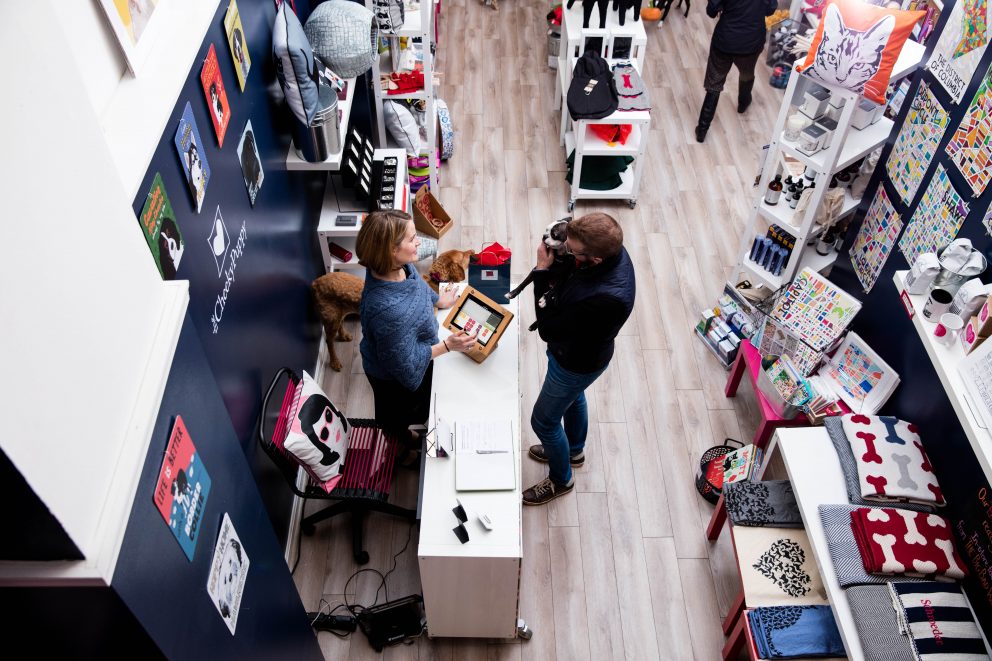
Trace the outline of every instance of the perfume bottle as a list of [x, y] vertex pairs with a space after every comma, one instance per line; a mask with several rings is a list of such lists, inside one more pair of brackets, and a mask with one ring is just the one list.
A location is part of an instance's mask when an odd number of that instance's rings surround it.
[[773, 180], [768, 185], [764, 198], [764, 202], [769, 205], [776, 205], [780, 198], [783, 187], [781, 179], [781, 174], [776, 174]]

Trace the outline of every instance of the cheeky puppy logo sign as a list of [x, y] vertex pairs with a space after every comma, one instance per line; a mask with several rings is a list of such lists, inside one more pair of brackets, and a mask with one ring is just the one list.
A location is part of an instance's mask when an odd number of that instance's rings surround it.
[[[211, 234], [211, 247], [218, 265], [218, 275], [223, 281], [222, 289], [216, 296], [210, 318], [213, 334], [218, 334], [230, 292], [235, 281], [235, 273], [246, 244], [247, 234], [246, 223], [243, 221], [233, 246], [228, 247], [229, 238], [218, 208], [215, 224]], [[222, 235], [224, 239], [219, 239], [217, 223], [222, 227]], [[222, 248], [222, 252], [227, 255], [225, 268], [225, 254], [218, 254], [218, 248]]]

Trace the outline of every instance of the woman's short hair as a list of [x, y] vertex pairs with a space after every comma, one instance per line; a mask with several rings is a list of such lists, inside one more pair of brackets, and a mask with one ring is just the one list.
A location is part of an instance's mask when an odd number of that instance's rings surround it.
[[377, 273], [384, 274], [394, 270], [393, 250], [398, 247], [405, 235], [411, 216], [407, 213], [395, 210], [371, 212], [363, 223], [358, 235], [356, 245], [356, 252], [359, 259], [359, 264]]
[[623, 231], [618, 222], [608, 214], [596, 212], [588, 214], [575, 219], [567, 224], [567, 236], [581, 242], [590, 256], [606, 259], [619, 253], [623, 244]]

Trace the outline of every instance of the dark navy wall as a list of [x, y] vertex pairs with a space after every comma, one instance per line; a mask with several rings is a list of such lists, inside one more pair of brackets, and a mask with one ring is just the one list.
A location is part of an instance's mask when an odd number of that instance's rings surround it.
[[[267, 509], [281, 539], [285, 539], [291, 507], [291, 493], [266, 456], [258, 450], [253, 435], [264, 386], [281, 365], [313, 371], [321, 332], [310, 303], [309, 285], [323, 270], [314, 235], [326, 179], [323, 173], [287, 172], [285, 164], [291, 141], [291, 114], [283, 99], [271, 55], [271, 32], [276, 10], [274, 0], [238, 0], [252, 63], [244, 92], [240, 91], [222, 23], [229, 2], [222, 1], [205, 37], [132, 206], [138, 215], [156, 172], [161, 174], [186, 243], [177, 278], [190, 280], [189, 314], [203, 345], [212, 374], [206, 373], [207, 380], [215, 380], [235, 431], [255, 475]], [[196, 212], [174, 144], [174, 136], [187, 101], [191, 104], [211, 172], [201, 213]], [[223, 148], [219, 149], [198, 75], [211, 43], [215, 46], [232, 113]], [[238, 141], [250, 118], [263, 163], [264, 181], [253, 208], [250, 203], [237, 154]], [[231, 246], [220, 275], [208, 241], [218, 205], [227, 228]], [[294, 1], [301, 20], [306, 21], [312, 2]], [[237, 259], [233, 259], [242, 227], [245, 245]], [[359, 102], [357, 115], [367, 117], [369, 112]]]
[[[210, 371], [195, 325], [187, 315], [140, 479], [111, 586], [168, 659], [322, 659], [319, 647], [283, 556], [282, 548], [262, 505], [261, 498]], [[189, 561], [155, 506], [153, 496], [165, 449], [177, 415], [181, 416], [212, 482], [210, 486], [193, 559]], [[233, 637], [207, 594], [207, 580], [218, 532], [225, 513], [229, 516], [250, 562], [236, 630]]]
[[[891, 255], [873, 290], [865, 295], [844, 250], [829, 276], [832, 281], [863, 301], [864, 306], [850, 327], [860, 335], [900, 374], [902, 383], [881, 413], [916, 422], [948, 503], [947, 514], [958, 534], [959, 548], [973, 574], [964, 584], [986, 632], [992, 633], [992, 530], [989, 504], [982, 506], [980, 496], [989, 486], [913, 324], [904, 310], [892, 279], [894, 271], [910, 268], [905, 259], [897, 249]], [[953, 182], [955, 190], [967, 200], [972, 191], [944, 150], [962, 118], [992, 60], [991, 48], [986, 51], [960, 104], [955, 106], [944, 89], [929, 72], [921, 71], [917, 73], [865, 196], [859, 214], [864, 214], [879, 185], [885, 186], [889, 197], [907, 225], [939, 162], [943, 164]], [[911, 205], [903, 205], [885, 174], [885, 164], [899, 128], [904, 121], [921, 80], [925, 80], [949, 114], [948, 126], [933, 162]], [[970, 214], [962, 226], [959, 236], [968, 238], [992, 260], [992, 245], [980, 222], [992, 198], [991, 187], [979, 198], [970, 200]], [[939, 28], [928, 44], [927, 58], [954, 3], [947, 0]], [[849, 232], [845, 247], [849, 249], [857, 233], [860, 221]], [[990, 274], [986, 272], [982, 279], [989, 281]], [[992, 502], [991, 492], [984, 498]]]

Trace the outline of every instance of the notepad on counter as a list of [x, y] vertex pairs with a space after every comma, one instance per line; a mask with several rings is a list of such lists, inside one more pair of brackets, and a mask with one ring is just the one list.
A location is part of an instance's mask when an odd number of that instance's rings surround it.
[[515, 461], [512, 438], [512, 421], [506, 417], [493, 419], [455, 419], [453, 427], [455, 442], [455, 486], [457, 491], [511, 490], [516, 487]]

